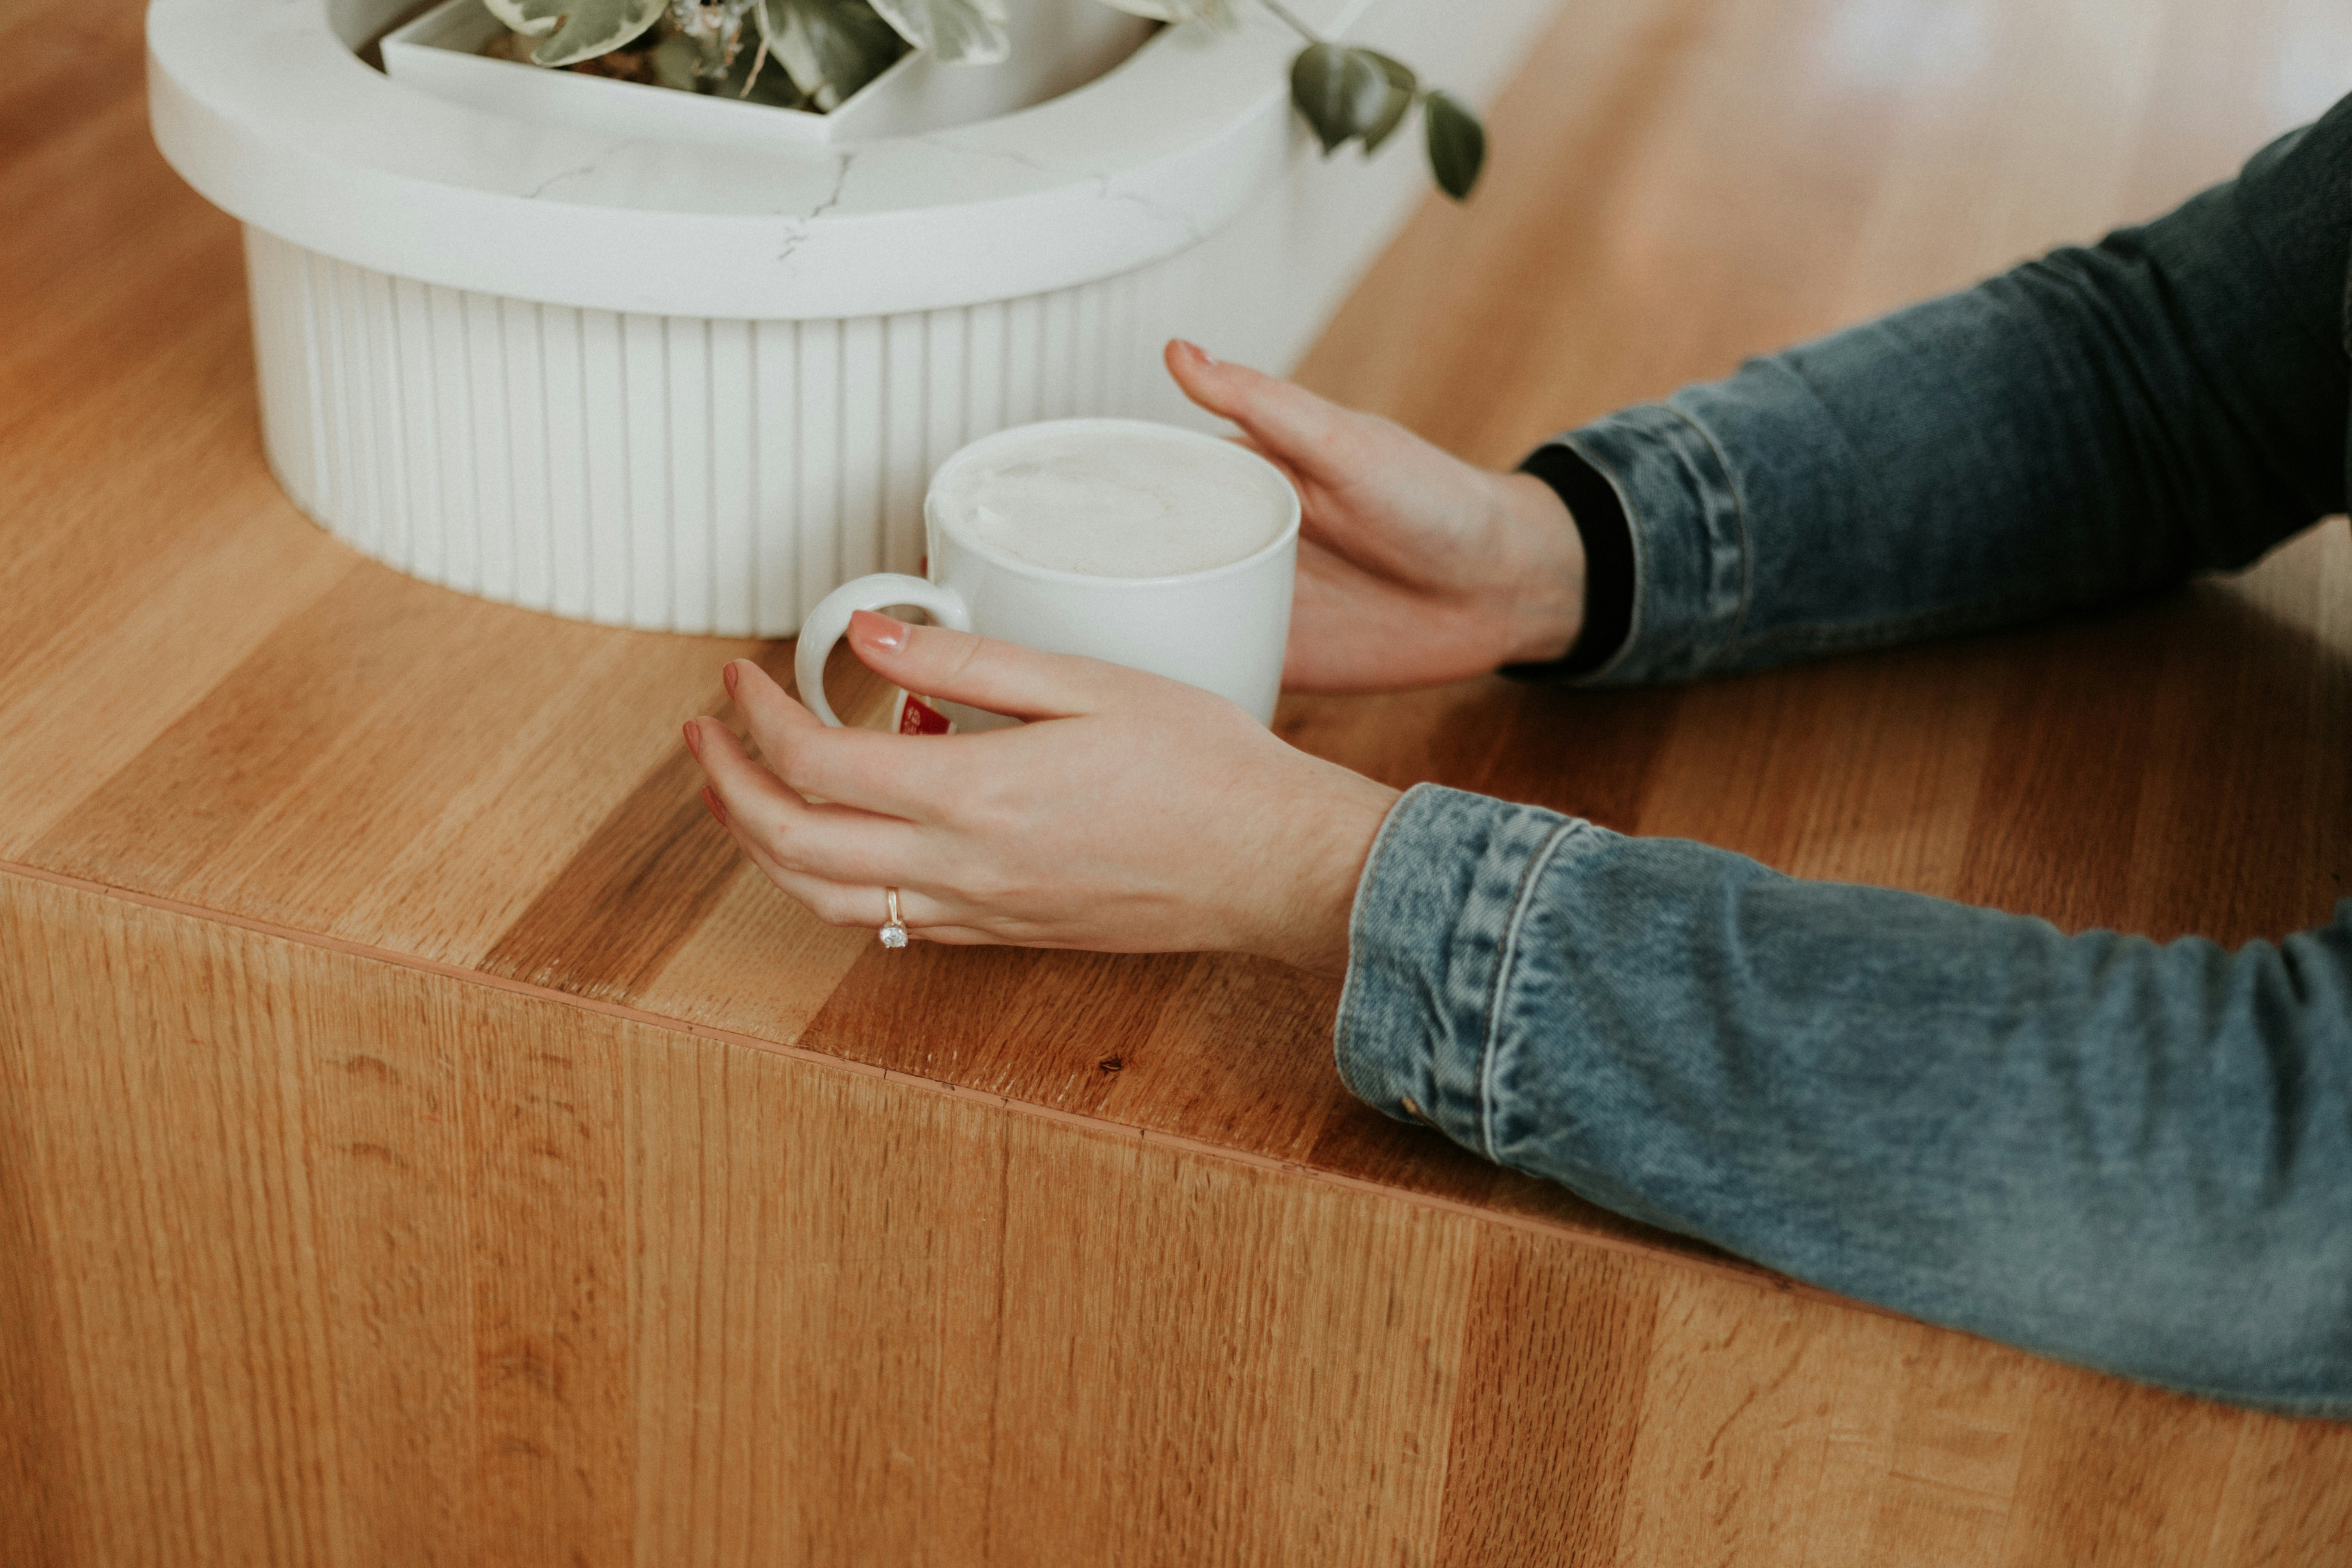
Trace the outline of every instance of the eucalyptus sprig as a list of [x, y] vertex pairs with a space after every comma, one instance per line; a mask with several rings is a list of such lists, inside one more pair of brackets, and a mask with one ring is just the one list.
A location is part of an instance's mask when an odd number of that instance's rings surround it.
[[1392, 137], [1416, 103], [1422, 108], [1427, 156], [1435, 183], [1454, 201], [1465, 201], [1477, 184], [1486, 153], [1486, 133], [1476, 115], [1461, 100], [1442, 90], [1423, 88], [1412, 68], [1379, 51], [1324, 40], [1277, 0], [1262, 0], [1267, 8], [1309, 42], [1293, 62], [1290, 79], [1293, 102], [1317, 135], [1326, 158], [1351, 140], [1359, 141], [1367, 157]]

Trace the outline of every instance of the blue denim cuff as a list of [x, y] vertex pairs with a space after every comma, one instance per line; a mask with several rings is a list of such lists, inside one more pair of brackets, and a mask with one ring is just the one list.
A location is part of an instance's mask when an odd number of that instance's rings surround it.
[[1352, 909], [1349, 968], [1335, 1028], [1335, 1055], [1342, 1080], [1355, 1095], [1391, 1116], [1432, 1125], [1466, 1147], [1493, 1158], [1491, 1110], [1486, 1078], [1492, 1058], [1499, 990], [1509, 974], [1524, 907], [1545, 866], [1563, 843], [1588, 825], [1553, 812], [1430, 784], [1411, 789], [1391, 810], [1376, 839]]
[[1631, 629], [1616, 656], [1584, 679], [1586, 684], [1626, 684], [1689, 679], [1721, 662], [1738, 635], [1751, 577], [1748, 533], [1739, 498], [1721, 453], [1702, 425], [1669, 404], [1628, 407], [1559, 438], [1609, 480], [1622, 507], [1634, 547], [1634, 598]]

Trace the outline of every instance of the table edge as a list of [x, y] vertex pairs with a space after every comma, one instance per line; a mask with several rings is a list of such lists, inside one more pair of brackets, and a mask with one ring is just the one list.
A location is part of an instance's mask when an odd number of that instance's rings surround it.
[[1772, 1293], [1792, 1295], [1888, 1317], [1907, 1316], [1738, 1260], [1681, 1251], [1545, 1217], [1495, 1209], [1183, 1135], [1087, 1115], [655, 1012], [373, 945], [0, 858], [0, 876], [42, 884], [526, 997], [709, 1041], [759, 1050], [813, 1067], [846, 1072], [1150, 1145], [1307, 1180], [1341, 1190], [1400, 1201], [1429, 1211], [1495, 1224], [1522, 1232], [1736, 1280]]

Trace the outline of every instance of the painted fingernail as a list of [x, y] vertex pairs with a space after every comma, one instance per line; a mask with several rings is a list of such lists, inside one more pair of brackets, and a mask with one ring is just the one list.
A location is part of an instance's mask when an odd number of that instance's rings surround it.
[[736, 695], [739, 675], [735, 663], [730, 660], [722, 669], [722, 682], [731, 700]]
[[684, 740], [690, 752], [698, 762], [699, 754], [699, 743], [697, 721], [689, 720], [683, 726]]
[[1199, 345], [1188, 340], [1177, 339], [1179, 350], [1203, 365], [1215, 366], [1221, 363]]
[[722, 826], [728, 825], [729, 818], [724, 805], [710, 785], [706, 784], [701, 791], [702, 797], [712, 816]]
[[873, 612], [859, 611], [852, 613], [850, 631], [856, 641], [863, 646], [880, 651], [898, 651], [906, 647], [908, 627], [905, 625]]

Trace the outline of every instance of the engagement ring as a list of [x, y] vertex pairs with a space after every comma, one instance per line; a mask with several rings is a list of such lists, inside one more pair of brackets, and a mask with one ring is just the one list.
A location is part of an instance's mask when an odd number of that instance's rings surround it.
[[896, 949], [905, 948], [908, 941], [908, 931], [901, 918], [898, 889], [887, 887], [887, 920], [878, 931], [879, 940], [886, 948]]

